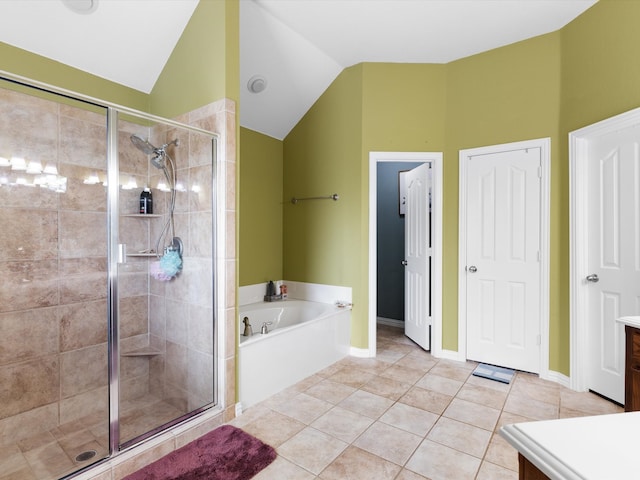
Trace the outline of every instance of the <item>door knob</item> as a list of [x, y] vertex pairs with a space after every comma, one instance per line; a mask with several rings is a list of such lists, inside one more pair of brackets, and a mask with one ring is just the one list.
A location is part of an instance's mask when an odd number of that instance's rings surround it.
[[407, 266], [408, 262], [406, 260], [402, 260], [401, 263], [403, 266]]
[[597, 274], [591, 274], [586, 277], [586, 280], [589, 282], [597, 283], [599, 280], [599, 278]]
[[477, 267], [473, 265], [469, 267], [468, 266], [468, 270], [470, 273], [474, 273], [477, 272]]

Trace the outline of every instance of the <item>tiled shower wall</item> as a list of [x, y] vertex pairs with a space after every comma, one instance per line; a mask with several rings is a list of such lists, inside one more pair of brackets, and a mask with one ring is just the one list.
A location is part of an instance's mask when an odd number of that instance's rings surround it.
[[[102, 184], [84, 184], [87, 177], [95, 174], [105, 180], [105, 116], [14, 92], [0, 89], [0, 157], [19, 156], [57, 167], [58, 177], [67, 179], [65, 194], [33, 186], [1, 184], [0, 189], [1, 220], [0, 239], [0, 330], [4, 336], [0, 351], [0, 443], [29, 437], [39, 431], [88, 416], [103, 415], [107, 428], [106, 261], [106, 190]], [[176, 119], [222, 135], [217, 169], [213, 174], [219, 184], [227, 187], [217, 208], [218, 230], [211, 225], [211, 177], [204, 176], [204, 156], [181, 153], [202, 151], [193, 138], [181, 138], [180, 151], [175, 150], [179, 177], [189, 184], [202, 181], [198, 195], [184, 195], [176, 204], [176, 234], [185, 240], [185, 266], [174, 291], [152, 280], [149, 297], [146, 293], [146, 260], [127, 262], [120, 284], [123, 348], [149, 339], [152, 344], [165, 347], [166, 356], [147, 361], [123, 361], [123, 391], [134, 396], [147, 388], [154, 393], [171, 392], [171, 402], [191, 408], [198, 406], [210, 395], [213, 383], [212, 355], [218, 355], [219, 373], [224, 389], [218, 402], [227, 407], [223, 418], [232, 419], [235, 389], [235, 105], [225, 99]], [[219, 240], [216, 258], [225, 265], [226, 277], [218, 280], [219, 303], [214, 306], [212, 297], [202, 294], [212, 289], [211, 259], [204, 254], [210, 244], [212, 230]], [[126, 166], [129, 153], [133, 162], [149, 163], [146, 156], [137, 151], [127, 152], [129, 125], [122, 123], [119, 143], [124, 174], [140, 175], [136, 165]], [[216, 349], [200, 340], [211, 337], [213, 307], [222, 322], [217, 327], [223, 336]], [[10, 184], [19, 173], [0, 166], [0, 183], [7, 177]], [[156, 236], [151, 222], [142, 228], [145, 245]], [[170, 130], [152, 132], [152, 140], [159, 135], [171, 140], [180, 134]], [[188, 363], [193, 373], [185, 376], [178, 372]], [[146, 312], [152, 312], [149, 333]], [[121, 206], [130, 205], [122, 194]], [[145, 384], [140, 378], [155, 379]]]
[[103, 415], [106, 435], [108, 423], [106, 296], [106, 194], [103, 185], [87, 185], [82, 182], [91, 174], [105, 170], [106, 131], [104, 115], [2, 89], [0, 93], [0, 157], [20, 157], [58, 170], [46, 180], [52, 183], [58, 182], [64, 193], [32, 185], [36, 175], [0, 166], [0, 198], [2, 226], [0, 230], [0, 330], [3, 336], [0, 349], [0, 443], [12, 442], [88, 415]]

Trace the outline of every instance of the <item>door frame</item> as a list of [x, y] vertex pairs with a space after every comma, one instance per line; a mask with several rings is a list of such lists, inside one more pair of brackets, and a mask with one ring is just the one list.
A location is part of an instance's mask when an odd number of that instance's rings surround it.
[[588, 148], [590, 140], [619, 130], [632, 127], [640, 124], [640, 107], [568, 133], [569, 135], [570, 206], [570, 376], [570, 388], [577, 391], [587, 391], [588, 365], [588, 329], [585, 320], [588, 307], [588, 292], [582, 280], [588, 275], [588, 221], [586, 204], [588, 191], [587, 185], [588, 177]]
[[443, 156], [442, 152], [392, 152], [370, 151], [369, 156], [369, 254], [368, 265], [369, 269], [368, 294], [368, 347], [365, 351], [357, 352], [352, 349], [352, 354], [370, 357], [375, 357], [377, 349], [377, 233], [377, 162], [414, 162], [416, 165], [429, 162], [432, 167], [432, 195], [431, 199], [432, 207], [432, 252], [431, 311], [432, 315], [431, 336], [431, 353], [438, 357], [442, 349], [442, 219], [442, 172]]
[[549, 268], [550, 196], [550, 144], [552, 140], [548, 137], [544, 138], [459, 150], [459, 228], [458, 245], [459, 249], [458, 258], [458, 346], [457, 359], [465, 362], [467, 351], [467, 295], [465, 267], [466, 263], [467, 221], [467, 210], [466, 206], [467, 196], [467, 164], [466, 159], [471, 156], [500, 153], [508, 151], [535, 148], [540, 148], [541, 155], [540, 221], [540, 306], [540, 378], [550, 379], [549, 364]]

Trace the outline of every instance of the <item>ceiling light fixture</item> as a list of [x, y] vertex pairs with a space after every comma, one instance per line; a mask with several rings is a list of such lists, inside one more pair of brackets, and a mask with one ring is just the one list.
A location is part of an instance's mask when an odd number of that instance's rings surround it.
[[98, 0], [61, 0], [64, 5], [72, 11], [79, 14], [90, 14], [96, 11], [98, 7]]
[[263, 76], [259, 75], [255, 75], [248, 80], [247, 86], [248, 90], [252, 93], [256, 94], [261, 92], [265, 90], [267, 85], [267, 81]]

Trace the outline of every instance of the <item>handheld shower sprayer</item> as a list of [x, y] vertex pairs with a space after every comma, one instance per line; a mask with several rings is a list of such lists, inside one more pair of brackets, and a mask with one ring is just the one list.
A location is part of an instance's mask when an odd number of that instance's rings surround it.
[[[156, 147], [148, 141], [136, 134], [131, 134], [130, 139], [135, 147], [147, 155], [151, 155], [150, 162], [156, 168], [162, 170], [168, 184], [170, 194], [169, 205], [169, 213], [168, 218], [158, 238], [156, 245], [156, 251], [159, 256], [163, 250], [166, 253], [172, 251], [176, 251], [181, 258], [183, 248], [181, 239], [175, 236], [174, 218], [173, 220], [175, 206], [176, 194], [177, 174], [174, 162], [167, 150], [169, 146], [173, 145], [178, 148], [180, 142], [177, 138], [169, 142], [164, 144], [160, 147]], [[167, 236], [171, 233], [171, 237]]]

